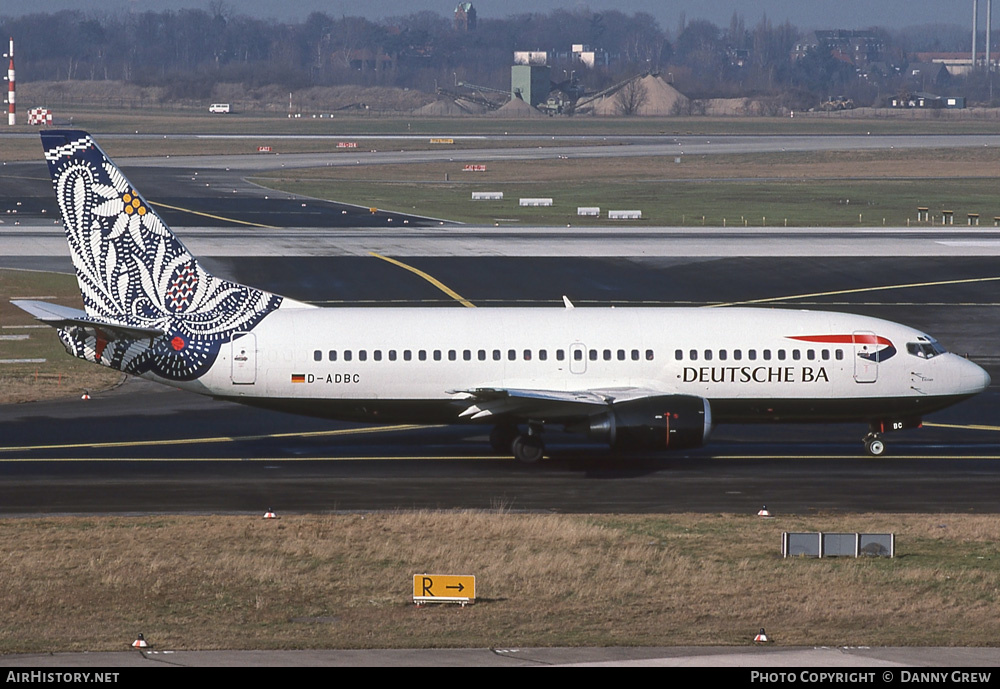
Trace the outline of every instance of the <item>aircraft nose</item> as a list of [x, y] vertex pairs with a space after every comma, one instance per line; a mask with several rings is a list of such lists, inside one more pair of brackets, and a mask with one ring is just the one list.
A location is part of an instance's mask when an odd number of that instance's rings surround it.
[[967, 392], [972, 394], [984, 391], [991, 383], [991, 377], [987, 371], [973, 362], [963, 359], [960, 379], [962, 384], [963, 392]]

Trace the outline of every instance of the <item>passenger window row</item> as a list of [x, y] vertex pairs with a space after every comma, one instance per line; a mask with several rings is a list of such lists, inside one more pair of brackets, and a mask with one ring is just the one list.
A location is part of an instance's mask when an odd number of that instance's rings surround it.
[[[325, 359], [332, 362], [341, 361], [372, 361], [410, 361], [414, 360], [453, 361], [491, 360], [524, 361], [548, 361], [549, 353], [547, 349], [468, 350], [408, 350], [374, 350], [370, 352], [363, 350], [327, 350]], [[645, 350], [644, 354], [638, 349], [627, 350], [623, 349], [591, 349], [587, 351], [588, 360], [621, 361], [639, 361], [644, 357], [646, 361], [654, 361], [654, 352], [650, 349]], [[584, 357], [584, 348], [572, 349], [572, 358], [577, 361], [582, 361]], [[565, 349], [558, 349], [554, 351], [556, 361], [564, 361], [568, 358]], [[324, 351], [314, 350], [313, 359], [318, 362], [324, 360]]]
[[703, 350], [691, 349], [686, 352], [679, 348], [673, 353], [676, 361], [696, 361], [700, 359], [706, 361], [716, 360], [721, 361], [744, 361], [744, 354], [747, 361], [757, 361], [759, 356], [761, 360], [771, 361], [776, 353], [777, 361], [785, 361], [790, 359], [794, 361], [804, 360], [813, 361], [829, 361], [832, 357], [839, 361], [844, 359], [844, 351], [840, 349], [833, 350], [825, 349], [820, 350], [810, 349], [804, 350], [794, 349], [790, 351], [783, 349], [779, 349], [774, 352], [770, 349], [764, 349], [759, 352], [755, 349], [750, 349], [745, 352], [739, 348], [731, 351], [724, 349], [717, 350], [707, 349]]

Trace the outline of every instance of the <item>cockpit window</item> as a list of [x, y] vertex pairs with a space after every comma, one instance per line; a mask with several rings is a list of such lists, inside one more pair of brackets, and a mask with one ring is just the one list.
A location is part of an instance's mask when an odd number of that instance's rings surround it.
[[947, 351], [935, 340], [931, 338], [920, 337], [917, 342], [913, 342], [907, 343], [907, 349], [908, 353], [919, 358], [930, 359]]

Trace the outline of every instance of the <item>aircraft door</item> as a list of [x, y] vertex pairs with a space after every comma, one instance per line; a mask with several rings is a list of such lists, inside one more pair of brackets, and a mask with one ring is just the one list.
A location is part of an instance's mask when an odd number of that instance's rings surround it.
[[253, 385], [256, 381], [256, 336], [251, 332], [233, 333], [230, 344], [231, 352], [231, 375], [232, 383], [238, 385]]
[[877, 350], [877, 336], [871, 331], [855, 331], [853, 335], [854, 359], [854, 377], [857, 383], [873, 383], [877, 382], [879, 354]]
[[587, 350], [584, 344], [577, 342], [570, 345], [569, 352], [569, 369], [572, 374], [582, 374], [586, 372], [587, 364]]

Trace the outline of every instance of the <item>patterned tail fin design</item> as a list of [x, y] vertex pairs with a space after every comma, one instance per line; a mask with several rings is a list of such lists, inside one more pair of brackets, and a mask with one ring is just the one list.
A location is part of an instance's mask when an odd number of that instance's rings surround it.
[[108, 323], [162, 329], [167, 335], [150, 340], [115, 338], [97, 328], [71, 328], [59, 331], [64, 344], [73, 355], [133, 374], [151, 373], [173, 382], [197, 379], [214, 363], [223, 342], [228, 342], [234, 334], [248, 331], [282, 303], [282, 297], [209, 275], [89, 135], [83, 131], [42, 131], [42, 142], [88, 316]]

